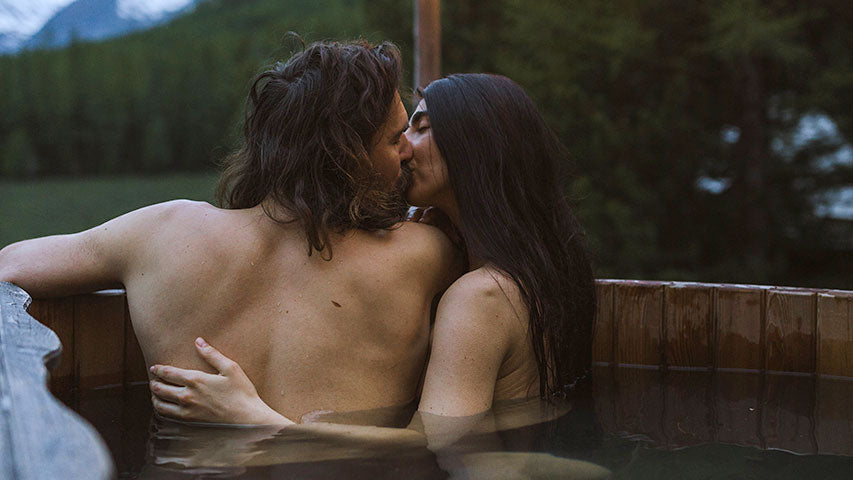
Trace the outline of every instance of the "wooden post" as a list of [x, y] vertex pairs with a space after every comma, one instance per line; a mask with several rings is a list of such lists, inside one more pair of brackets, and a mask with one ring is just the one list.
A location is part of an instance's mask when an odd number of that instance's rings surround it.
[[432, 81], [439, 78], [441, 69], [441, 33], [440, 10], [440, 0], [414, 0], [414, 88], [425, 87]]

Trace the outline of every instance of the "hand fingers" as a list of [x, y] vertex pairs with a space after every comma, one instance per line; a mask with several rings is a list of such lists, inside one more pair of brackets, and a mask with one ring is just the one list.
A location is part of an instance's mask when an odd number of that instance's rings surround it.
[[181, 406], [173, 403], [167, 402], [158, 398], [158, 397], [152, 394], [152, 405], [155, 411], [164, 416], [186, 420], [189, 420], [190, 414], [188, 410]]
[[153, 395], [162, 400], [179, 405], [187, 403], [189, 392], [187, 392], [187, 387], [169, 385], [157, 380], [151, 380], [149, 383], [149, 387]]
[[210, 345], [205, 342], [201, 337], [198, 337], [195, 342], [197, 350], [202, 358], [212, 366], [219, 372], [225, 374], [233, 372], [237, 368], [237, 364]]
[[200, 375], [206, 375], [205, 373], [195, 370], [187, 370], [167, 365], [154, 365], [148, 370], [157, 377], [175, 385], [182, 386], [192, 386], [196, 384]]

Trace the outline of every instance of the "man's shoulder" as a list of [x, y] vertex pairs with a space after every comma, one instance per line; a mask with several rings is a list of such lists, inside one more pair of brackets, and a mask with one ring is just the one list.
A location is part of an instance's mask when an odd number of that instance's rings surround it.
[[391, 232], [397, 247], [398, 257], [402, 260], [409, 260], [415, 262], [421, 268], [437, 267], [441, 269], [452, 269], [456, 272], [453, 278], [457, 278], [462, 272], [464, 261], [464, 253], [452, 243], [449, 237], [437, 227], [425, 224], [410, 222], [404, 222]]
[[447, 236], [438, 228], [430, 225], [413, 222], [401, 222], [390, 231], [395, 241], [403, 243], [414, 241], [418, 241], [428, 243], [438, 243], [449, 242]]
[[440, 255], [452, 248], [452, 244], [445, 234], [435, 227], [428, 225], [410, 222], [402, 222], [389, 229], [371, 232], [361, 231], [360, 235], [364, 240], [366, 244], [400, 260], [433, 254]]
[[99, 227], [105, 228], [115, 227], [114, 235], [122, 237], [125, 245], [145, 251], [161, 249], [167, 244], [174, 241], [176, 237], [186, 238], [185, 232], [190, 231], [194, 233], [193, 237], [205, 237], [203, 225], [213, 223], [206, 221], [210, 215], [214, 215], [220, 210], [204, 202], [185, 200], [173, 200], [140, 208]]
[[425, 285], [430, 285], [439, 291], [444, 289], [461, 273], [464, 262], [462, 252], [456, 248], [442, 231], [435, 227], [423, 224], [404, 222], [388, 230], [358, 233], [366, 239], [359, 248], [361, 263], [369, 268], [380, 268], [384, 276], [393, 275], [410, 282], [420, 278]]
[[183, 199], [177, 199], [147, 206], [138, 211], [147, 211], [148, 215], [160, 217], [165, 220], [179, 217], [202, 215], [222, 211], [206, 202]]
[[160, 232], [167, 233], [167, 229], [175, 229], [190, 228], [199, 234], [214, 227], [226, 218], [224, 214], [228, 211], [216, 207], [206, 202], [182, 199], [155, 204], [144, 208], [137, 211], [149, 222], [154, 226], [159, 227]]

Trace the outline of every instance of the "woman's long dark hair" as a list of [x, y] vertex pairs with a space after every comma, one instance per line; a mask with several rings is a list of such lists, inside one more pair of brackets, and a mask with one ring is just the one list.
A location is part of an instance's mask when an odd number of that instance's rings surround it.
[[423, 92], [435, 142], [446, 163], [450, 181], [460, 212], [462, 234], [472, 256], [490, 263], [511, 277], [519, 288], [529, 312], [529, 329], [539, 371], [541, 397], [560, 394], [589, 373], [595, 300], [594, 280], [582, 229], [563, 193], [558, 168], [568, 165], [567, 150], [544, 121], [532, 101], [517, 84], [505, 77], [486, 74], [456, 74], [431, 83]]

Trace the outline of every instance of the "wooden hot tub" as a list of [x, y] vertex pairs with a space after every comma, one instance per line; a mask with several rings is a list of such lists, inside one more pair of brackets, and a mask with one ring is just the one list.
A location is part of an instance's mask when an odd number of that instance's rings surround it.
[[[853, 292], [845, 291], [779, 287], [620, 280], [599, 280], [597, 284], [598, 304], [592, 360], [598, 365], [618, 365], [673, 370], [686, 369], [785, 372], [807, 375], [853, 377]], [[71, 405], [80, 393], [96, 389], [115, 388], [130, 383], [147, 381], [146, 367], [130, 321], [124, 291], [112, 290], [66, 298], [34, 301], [27, 312], [57, 333], [63, 345], [62, 360], [51, 376], [51, 391]]]
[[[593, 348], [595, 413], [604, 430], [642, 433], [661, 445], [680, 446], [711, 442], [733, 443], [801, 452], [853, 455], [847, 448], [853, 444], [853, 417], [846, 405], [853, 396], [853, 292], [845, 291], [762, 286], [616, 280], [597, 281], [598, 304]], [[51, 373], [50, 388], [55, 396], [88, 419], [96, 417], [80, 410], [101, 408], [90, 399], [122, 393], [126, 388], [143, 386], [148, 380], [145, 363], [130, 321], [124, 291], [114, 290], [65, 298], [33, 301], [27, 312], [55, 332], [62, 343], [61, 360]], [[110, 444], [128, 431], [127, 425], [140, 422], [138, 410], [115, 412], [97, 428]], [[684, 385], [695, 381], [694, 371], [708, 372], [703, 385]], [[792, 381], [807, 384], [807, 388], [793, 395], [788, 387]], [[703, 391], [698, 400], [684, 388]], [[112, 451], [121, 472], [121, 452]]]

